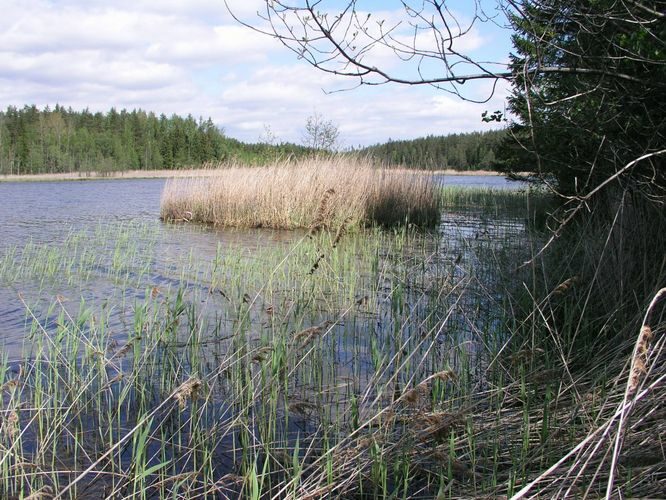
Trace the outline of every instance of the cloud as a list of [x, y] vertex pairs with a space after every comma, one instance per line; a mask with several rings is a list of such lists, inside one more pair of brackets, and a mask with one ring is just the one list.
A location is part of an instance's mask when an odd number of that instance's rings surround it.
[[[475, 104], [441, 92], [434, 92], [429, 88], [408, 87], [393, 85], [360, 88], [346, 92], [324, 93], [321, 89], [340, 85], [339, 80], [323, 73], [312, 73], [308, 67], [286, 65], [265, 68], [248, 75], [227, 90], [223, 97], [227, 130], [249, 141], [256, 140], [263, 130], [263, 124], [268, 124], [280, 140], [299, 142], [306, 117], [316, 111], [339, 125], [343, 141], [347, 146], [382, 142], [389, 138], [398, 139], [497, 128], [498, 124], [484, 124], [481, 120], [481, 113], [486, 110], [503, 109], [505, 89], [500, 86], [489, 103]], [[308, 80], [308, 76], [316, 75], [316, 79]], [[245, 127], [245, 122], [252, 123], [252, 127]]]
[[44, 84], [59, 85], [70, 84], [75, 87], [81, 83], [94, 84], [126, 89], [158, 88], [182, 76], [181, 70], [171, 65], [137, 59], [128, 54], [103, 54], [98, 51], [76, 50], [65, 53], [59, 52], [47, 52], [32, 56], [0, 52], [0, 77], [9, 79], [39, 82]]
[[[306, 117], [316, 111], [338, 124], [347, 145], [376, 143], [385, 140], [486, 128], [480, 121], [480, 113], [486, 109], [502, 109], [501, 94], [488, 105], [474, 106], [427, 87], [403, 87], [392, 85], [341, 91], [355, 86], [355, 81], [317, 71], [273, 39], [240, 26], [226, 13], [223, 0], [194, 0], [187, 2], [172, 0], [118, 0], [111, 3], [100, 0], [63, 0], [56, 2], [41, 0], [5, 0], [0, 21], [0, 101], [6, 105], [60, 105], [104, 111], [112, 107], [141, 108], [159, 113], [210, 117], [230, 135], [248, 141], [257, 141], [266, 123], [281, 140], [300, 141]], [[232, 8], [239, 14], [254, 20], [264, 1], [229, 0]], [[468, 39], [470, 50], [486, 41], [480, 32]], [[402, 71], [401, 63], [390, 62], [391, 53], [377, 53], [378, 61], [393, 64]], [[481, 95], [478, 85], [467, 85], [472, 96]], [[388, 11], [376, 16], [388, 18], [396, 14]]]
[[106, 49], [121, 50], [136, 47], [146, 35], [138, 36], [144, 29], [143, 24], [147, 22], [150, 27], [156, 22], [154, 18], [142, 19], [131, 12], [105, 8], [101, 9], [84, 10], [67, 7], [57, 10], [54, 5], [37, 2], [27, 2], [23, 4], [11, 3], [4, 11], [3, 31], [0, 35], [0, 45], [4, 50], [29, 54], [82, 49]]
[[218, 63], [260, 63], [267, 60], [271, 51], [276, 48], [274, 41], [267, 37], [261, 35], [241, 26], [231, 25], [220, 25], [209, 27], [198, 27], [178, 38], [163, 39], [150, 43], [145, 53], [146, 57], [150, 59], [175, 63], [202, 65], [208, 65]]

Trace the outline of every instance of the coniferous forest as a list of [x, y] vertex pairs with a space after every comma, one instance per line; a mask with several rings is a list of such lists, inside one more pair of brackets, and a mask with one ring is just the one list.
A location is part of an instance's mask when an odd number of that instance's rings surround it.
[[[57, 105], [53, 108], [40, 109], [34, 105], [27, 105], [20, 109], [12, 106], [0, 112], [0, 175], [45, 173], [193, 168], [209, 162], [236, 162], [246, 164], [264, 164], [275, 160], [308, 155], [314, 152], [311, 148], [291, 143], [270, 144], [262, 143], [245, 143], [226, 136], [210, 119], [159, 115], [139, 109], [130, 111], [111, 108], [108, 112], [77, 111]], [[354, 151], [384, 164], [399, 165], [410, 168], [474, 170], [490, 169], [495, 158], [495, 148], [505, 134], [502, 130], [428, 137], [411, 140], [391, 141]]]
[[111, 110], [106, 113], [74, 110], [56, 105], [53, 109], [26, 105], [21, 109], [11, 106], [0, 112], [0, 174], [25, 174], [94, 171], [100, 172], [139, 169], [167, 169], [195, 167], [207, 162], [234, 161], [253, 164], [266, 162], [277, 158], [307, 153], [307, 148], [287, 143], [273, 146], [265, 144], [246, 144], [226, 136], [210, 119], [196, 119], [190, 115], [185, 118], [175, 115], [169, 117], [140, 110]]
[[429, 136], [412, 140], [398, 140], [372, 146], [361, 150], [365, 153], [385, 163], [401, 165], [410, 168], [423, 168], [431, 170], [444, 169], [467, 170], [492, 170], [495, 159], [495, 149], [507, 133], [503, 130], [491, 130], [493, 131], [452, 134], [445, 136]]

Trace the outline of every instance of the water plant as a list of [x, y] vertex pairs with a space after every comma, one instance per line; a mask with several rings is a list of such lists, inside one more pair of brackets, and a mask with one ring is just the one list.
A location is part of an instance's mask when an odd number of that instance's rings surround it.
[[[1, 260], [0, 281], [20, 291], [28, 333], [22, 351], [8, 348], [0, 363], [0, 497], [50, 495], [55, 497], [182, 498], [451, 497], [524, 493], [535, 487], [558, 495], [585, 482], [591, 494], [600, 494], [608, 474], [597, 451], [608, 444], [623, 413], [623, 440], [646, 443], [650, 432], [661, 429], [653, 395], [663, 384], [663, 338], [658, 321], [647, 321], [630, 370], [622, 371], [623, 356], [600, 355], [586, 370], [573, 373], [575, 358], [562, 342], [575, 335], [573, 318], [555, 324], [549, 314], [564, 319], [580, 284], [564, 280], [525, 320], [513, 313], [525, 298], [506, 284], [518, 278], [535, 289], [545, 285], [531, 267], [515, 268], [531, 256], [525, 212], [503, 219], [472, 211], [468, 219], [445, 218], [438, 232], [423, 232], [410, 228], [289, 232], [289, 238], [267, 243], [267, 233], [255, 233], [255, 243], [233, 243], [234, 232], [225, 233], [225, 244], [171, 253], [163, 231], [183, 233], [186, 239], [215, 234], [211, 228], [181, 225], [154, 228], [121, 224], [68, 235], [46, 253], [30, 244], [8, 249]], [[618, 486], [635, 494], [656, 494], [661, 481], [654, 446], [644, 446], [652, 458], [618, 456]], [[631, 381], [633, 400], [624, 398], [626, 382]]]
[[429, 177], [408, 172], [377, 167], [369, 160], [342, 155], [303, 159], [293, 162], [283, 162], [258, 168], [236, 167], [220, 168], [214, 177], [169, 180], [164, 190], [161, 205], [161, 216], [163, 220], [204, 222], [222, 226], [240, 227], [297, 228], [325, 227], [337, 229], [344, 224], [353, 226], [374, 225], [392, 226], [409, 223], [425, 227], [435, 226], [439, 220], [439, 197], [435, 186]]

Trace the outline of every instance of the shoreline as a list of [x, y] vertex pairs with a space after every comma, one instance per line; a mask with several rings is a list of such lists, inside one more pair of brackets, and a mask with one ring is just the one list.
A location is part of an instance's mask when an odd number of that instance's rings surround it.
[[[219, 169], [213, 168], [193, 168], [195, 169], [159, 170], [134, 170], [107, 172], [77, 172], [55, 173], [25, 174], [6, 174], [0, 175], [0, 183], [23, 182], [82, 181], [130, 179], [142, 179], [204, 177], [214, 176]], [[400, 168], [408, 172], [437, 175], [460, 176], [503, 176], [499, 172], [487, 170], [478, 170], [468, 171], [447, 169], [441, 170], [432, 170], [408, 169]]]
[[145, 179], [164, 178], [191, 177], [203, 177], [215, 175], [216, 169], [196, 168], [197, 169], [159, 170], [135, 170], [104, 172], [80, 172], [50, 173], [11, 175], [5, 174], [0, 176], [0, 183], [23, 182], [75, 181], [119, 180], [120, 179]]

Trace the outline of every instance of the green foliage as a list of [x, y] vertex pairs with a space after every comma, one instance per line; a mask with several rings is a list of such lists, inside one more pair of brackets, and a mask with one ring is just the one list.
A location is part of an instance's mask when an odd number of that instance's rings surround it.
[[[536, 318], [523, 338], [540, 342], [546, 353], [566, 359], [570, 373], [582, 373], [601, 359], [620, 360], [630, 351], [645, 320], [655, 329], [663, 330], [664, 305], [650, 306], [665, 282], [666, 260], [664, 256], [666, 173], [664, 158], [666, 139], [666, 106], [663, 98], [666, 87], [666, 20], [663, 1], [629, 2], [597, 1], [521, 0], [522, 16], [513, 18], [515, 51], [511, 60], [513, 91], [508, 108], [519, 120], [510, 126], [509, 134], [498, 150], [498, 168], [510, 174], [527, 170], [559, 191], [562, 205], [550, 220], [554, 231], [539, 258], [532, 261], [535, 270], [532, 288], [524, 298], [525, 308], [517, 308], [517, 317]], [[617, 365], [606, 361], [602, 367], [614, 366], [609, 378], [623, 376]], [[610, 495], [613, 479], [608, 482]]]
[[225, 136], [210, 119], [159, 115], [139, 110], [117, 111], [113, 108], [105, 114], [86, 110], [79, 112], [56, 105], [52, 111], [48, 106], [42, 110], [33, 105], [19, 109], [10, 106], [0, 114], [0, 174], [24, 174], [81, 171], [112, 171], [136, 169], [170, 169], [197, 166], [207, 162], [236, 161], [248, 164], [261, 164], [289, 156], [300, 156], [308, 153], [308, 149], [292, 144], [269, 145], [265, 144], [245, 144]]
[[666, 172], [660, 152], [666, 143], [666, 107], [663, 97], [666, 87], [666, 60], [665, 56], [666, 24], [663, 1], [631, 2], [599, 1], [522, 0], [523, 16], [513, 18], [515, 52], [511, 57], [513, 93], [509, 100], [509, 109], [519, 120], [510, 127], [511, 134], [499, 149], [499, 169], [506, 172], [531, 171], [543, 178], [554, 180], [564, 194], [585, 194], [635, 160], [649, 156], [624, 170], [619, 181], [625, 185], [666, 189]]
[[478, 132], [455, 134], [444, 136], [429, 136], [412, 140], [396, 141], [375, 145], [361, 150], [361, 152], [388, 164], [397, 164], [412, 168], [418, 168], [434, 170], [438, 169], [477, 170], [490, 169], [495, 159], [494, 151], [500, 141], [505, 135], [505, 130], [496, 131]]

